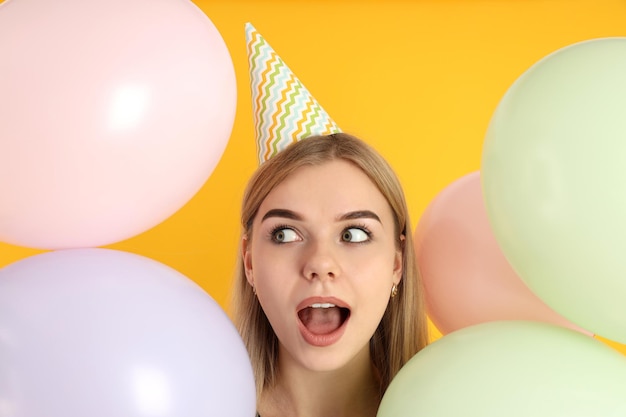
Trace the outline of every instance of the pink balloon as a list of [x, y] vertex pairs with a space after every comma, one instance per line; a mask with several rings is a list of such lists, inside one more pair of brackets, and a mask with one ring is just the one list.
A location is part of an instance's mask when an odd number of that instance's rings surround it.
[[46, 249], [102, 246], [134, 236], [160, 223], [186, 204], [208, 179], [226, 147], [233, 125], [236, 103], [236, 85], [233, 64], [221, 35], [204, 13], [189, 0], [9, 0], [0, 6], [0, 232], [0, 240], [11, 244]]
[[502, 320], [528, 320], [546, 322], [574, 329], [589, 335], [587, 331], [571, 323], [550, 309], [546, 304], [533, 294], [513, 270], [501, 251], [489, 224], [483, 199], [479, 172], [474, 172], [459, 179], [448, 186], [432, 201], [423, 214], [414, 233], [417, 259], [424, 283], [428, 314], [437, 328], [444, 334], [479, 323]]

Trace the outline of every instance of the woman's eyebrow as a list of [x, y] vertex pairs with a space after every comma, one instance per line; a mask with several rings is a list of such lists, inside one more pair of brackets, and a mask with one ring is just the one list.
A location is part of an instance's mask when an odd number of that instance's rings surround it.
[[375, 220], [379, 222], [380, 223], [382, 223], [378, 215], [377, 216], [374, 212], [367, 210], [361, 210], [357, 211], [354, 211], [346, 213], [339, 217], [339, 220], [352, 220], [356, 219], [367, 218]]
[[263, 216], [261, 221], [263, 221], [269, 218], [275, 217], [286, 218], [294, 220], [302, 220], [302, 217], [298, 214], [297, 213], [287, 209], [271, 209]]

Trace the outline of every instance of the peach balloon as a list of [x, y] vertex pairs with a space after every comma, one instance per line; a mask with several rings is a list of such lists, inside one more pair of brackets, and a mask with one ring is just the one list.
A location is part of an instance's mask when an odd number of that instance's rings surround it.
[[189, 0], [10, 0], [0, 5], [0, 210], [0, 240], [11, 244], [44, 249], [56, 249], [101, 246], [134, 236], [160, 223], [182, 207], [205, 183], [220, 159], [232, 130], [236, 104], [236, 86], [234, 68], [227, 48], [217, 29], [202, 11]]
[[414, 234], [417, 259], [424, 283], [428, 314], [435, 326], [444, 334], [479, 323], [503, 320], [526, 320], [546, 322], [574, 329], [590, 335], [587, 331], [571, 323], [556, 313], [530, 291], [514, 271], [500, 250], [489, 224], [483, 199], [479, 172], [474, 172], [454, 181], [435, 197], [421, 217]]

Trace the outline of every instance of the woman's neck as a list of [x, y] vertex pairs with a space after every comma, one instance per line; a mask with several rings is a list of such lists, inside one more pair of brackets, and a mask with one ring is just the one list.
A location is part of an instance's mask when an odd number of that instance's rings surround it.
[[370, 360], [369, 348], [366, 348], [355, 358], [343, 368], [331, 371], [319, 372], [308, 370], [287, 359], [283, 355], [279, 361], [279, 368], [275, 386], [265, 391], [259, 400], [259, 414], [264, 417], [375, 417], [380, 401], [379, 384]]

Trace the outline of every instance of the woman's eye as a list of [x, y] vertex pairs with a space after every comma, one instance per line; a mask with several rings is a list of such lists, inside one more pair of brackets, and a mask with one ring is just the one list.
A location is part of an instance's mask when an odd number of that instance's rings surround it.
[[297, 233], [293, 229], [287, 228], [276, 229], [272, 234], [272, 240], [278, 243], [284, 243], [293, 242], [299, 240]]
[[342, 240], [346, 242], [356, 243], [363, 242], [367, 241], [369, 238], [369, 234], [365, 231], [359, 228], [349, 228], [344, 231], [342, 235]]

